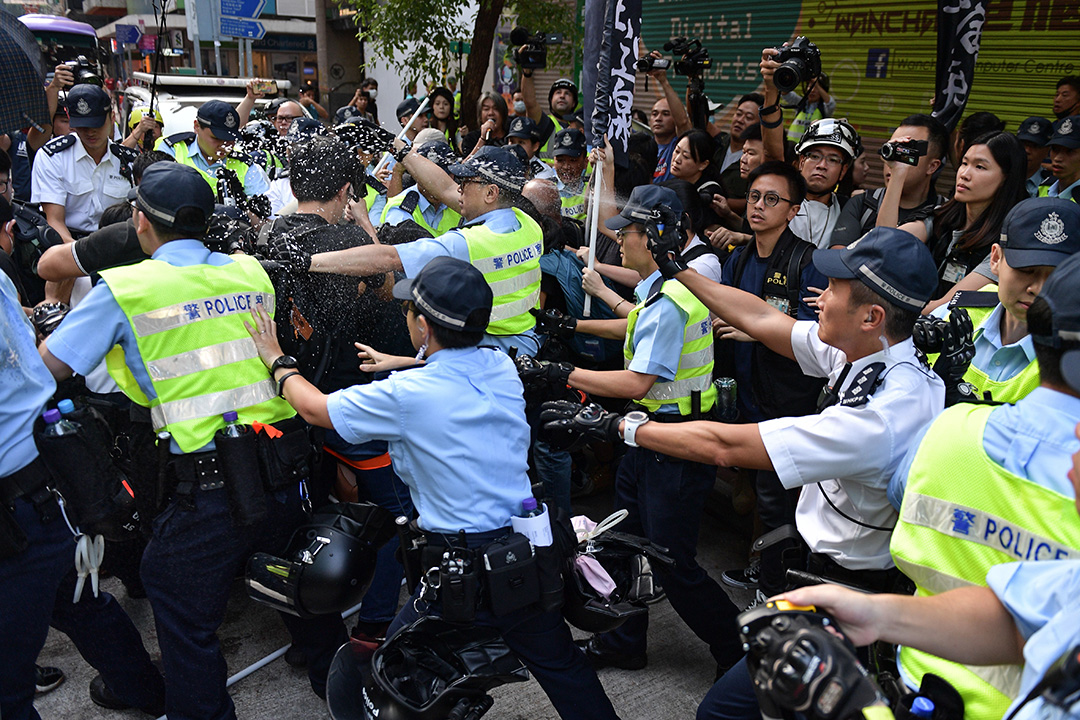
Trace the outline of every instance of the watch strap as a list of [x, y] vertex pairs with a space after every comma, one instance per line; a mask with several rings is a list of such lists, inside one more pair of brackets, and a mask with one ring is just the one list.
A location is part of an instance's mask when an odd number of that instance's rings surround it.
[[636, 432], [639, 427], [651, 420], [646, 413], [640, 413], [645, 417], [635, 416], [635, 412], [624, 416], [623, 439], [626, 445], [632, 447], [640, 447], [636, 442]]

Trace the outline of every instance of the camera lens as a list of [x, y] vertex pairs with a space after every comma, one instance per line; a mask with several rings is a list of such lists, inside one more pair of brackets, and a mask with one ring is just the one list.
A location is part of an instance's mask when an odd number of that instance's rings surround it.
[[795, 89], [799, 84], [803, 75], [805, 67], [803, 63], [797, 59], [790, 59], [781, 64], [775, 71], [774, 76], [774, 84], [781, 93], [786, 93]]
[[892, 160], [895, 153], [895, 144], [891, 142], [887, 142], [882, 145], [880, 152], [880, 155], [883, 159], [888, 160]]

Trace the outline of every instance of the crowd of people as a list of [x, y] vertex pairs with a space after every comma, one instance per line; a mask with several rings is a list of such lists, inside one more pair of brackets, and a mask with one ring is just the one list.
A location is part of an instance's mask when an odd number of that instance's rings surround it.
[[[88, 690], [94, 704], [189, 720], [235, 718], [218, 637], [231, 585], [256, 552], [285, 558], [318, 508], [365, 502], [409, 521], [428, 548], [415, 583], [403, 534], [380, 546], [364, 575], [333, 579], [363, 597], [352, 629], [334, 612], [307, 612], [299, 579], [275, 597], [293, 644], [285, 659], [304, 668], [320, 698], [339, 647], [376, 649], [438, 615], [493, 629], [536, 678], [562, 719], [631, 716], [605, 695], [597, 669], [646, 670], [649, 614], [643, 601], [618, 622], [577, 625], [592, 634], [576, 641], [557, 603], [500, 599], [491, 566], [474, 598], [428, 580], [443, 562], [481, 563], [535, 496], [557, 525], [597, 477], [611, 473], [620, 530], [666, 555], [651, 571], [668, 602], [717, 662], [697, 717], [753, 720], [762, 713], [728, 586], [755, 591], [752, 608], [792, 589], [791, 570], [874, 595], [827, 587], [792, 591], [785, 598], [832, 612], [858, 643], [894, 642], [891, 671], [910, 693], [935, 674], [957, 689], [966, 718], [1077, 716], [1075, 676], [1054, 669], [1080, 642], [1075, 611], [1080, 444], [1080, 77], [1063, 77], [1046, 108], [1011, 129], [989, 110], [971, 111], [953, 131], [927, 113], [900, 115], [882, 151], [885, 187], [866, 187], [864, 140], [819, 76], [786, 95], [774, 83], [776, 49], [762, 50], [762, 91], [732, 99], [729, 124], [694, 127], [682, 92], [654, 65], [649, 131], [631, 133], [622, 164], [609, 143], [589, 148], [578, 85], [561, 78], [542, 96], [530, 69], [520, 69], [520, 100], [485, 91], [466, 109], [454, 87], [433, 86], [379, 116], [377, 83], [366, 79], [345, 107], [325, 109], [311, 91], [266, 102], [251, 83], [241, 103], [204, 102], [190, 131], [165, 136], [160, 111], [139, 105], [121, 117], [122, 100], [58, 67], [45, 91], [53, 124], [0, 138], [0, 325], [5, 351], [0, 422], [0, 717], [35, 719], [34, 694], [58, 685], [63, 672], [35, 664], [50, 626], [66, 634], [98, 674]], [[714, 577], [695, 560], [718, 467], [734, 468], [756, 497], [754, 552], [747, 565]], [[105, 565], [132, 598], [149, 598], [162, 657], [156, 663], [118, 601], [95, 587], [101, 540]], [[402, 699], [375, 691], [402, 676], [370, 679], [362, 692], [371, 717]], [[74, 475], [122, 477], [125, 492], [93, 498]], [[588, 606], [601, 616], [612, 589]], [[293, 559], [316, 564], [319, 547]]]

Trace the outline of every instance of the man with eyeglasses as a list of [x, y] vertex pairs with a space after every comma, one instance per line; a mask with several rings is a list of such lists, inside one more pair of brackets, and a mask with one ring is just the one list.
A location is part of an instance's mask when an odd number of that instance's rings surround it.
[[275, 128], [280, 136], [284, 137], [287, 133], [294, 120], [309, 117], [300, 104], [291, 100], [281, 103], [278, 107], [277, 112], [272, 118]]
[[[753, 234], [748, 245], [736, 248], [723, 265], [722, 283], [754, 295], [795, 320], [816, 321], [816, 311], [803, 300], [812, 294], [811, 287], [825, 288], [829, 281], [811, 262], [814, 246], [796, 236], [788, 226], [805, 200], [806, 184], [799, 172], [784, 162], [763, 163], [748, 175], [747, 220]], [[781, 417], [813, 414], [823, 381], [806, 375], [795, 361], [775, 352], [761, 342], [744, 342], [750, 338], [719, 320], [717, 335], [722, 360], [719, 374], [736, 379], [739, 420], [754, 423]], [[760, 563], [745, 570], [726, 571], [722, 578], [727, 585], [757, 590], [757, 598], [770, 597], [786, 589], [782, 555], [793, 544], [789, 540], [762, 549]], [[795, 507], [800, 490], [786, 490], [773, 470], [757, 470], [753, 476], [763, 534], [795, 522]]]
[[256, 164], [250, 164], [230, 155], [233, 143], [239, 139], [240, 118], [236, 110], [226, 102], [214, 99], [205, 103], [198, 109], [193, 132], [179, 133], [159, 139], [153, 148], [174, 157], [178, 163], [196, 168], [216, 194], [218, 182], [216, 173], [221, 167], [233, 170], [241, 182], [248, 197], [266, 194], [270, 188], [270, 181], [264, 170]]

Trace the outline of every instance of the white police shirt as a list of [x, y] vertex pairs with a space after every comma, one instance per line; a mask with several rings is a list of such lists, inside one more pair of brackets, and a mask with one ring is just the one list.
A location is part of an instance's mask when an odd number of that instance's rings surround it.
[[88, 233], [97, 230], [102, 213], [107, 207], [121, 201], [125, 201], [132, 184], [120, 174], [120, 160], [111, 150], [111, 143], [100, 163], [96, 163], [73, 133], [74, 143], [49, 155], [44, 149], [35, 156], [32, 174], [32, 202], [57, 204], [65, 208], [65, 223], [69, 230], [76, 233]]
[[[892, 529], [898, 516], [887, 498], [887, 484], [919, 431], [944, 408], [944, 382], [917, 358], [911, 338], [853, 362], [841, 389], [841, 399], [851, 395], [863, 369], [872, 363], [884, 363], [879, 386], [863, 404], [848, 405], [836, 404], [815, 415], [767, 420], [758, 425], [765, 448], [784, 487], [791, 489], [805, 485], [796, 508], [796, 527], [813, 552], [823, 553], [850, 570], [885, 569], [894, 566], [889, 551], [891, 532], [863, 527], [840, 513], [872, 526]], [[843, 352], [819, 339], [817, 321], [799, 321], [793, 326], [791, 338], [795, 357], [806, 376], [827, 377], [831, 385], [836, 382], [848, 360]]]
[[828, 206], [820, 202], [807, 199], [801, 204], [798, 213], [789, 224], [789, 228], [797, 237], [812, 244], [821, 249], [828, 248], [834, 227], [839, 217], [841, 210], [839, 199], [834, 193]]

